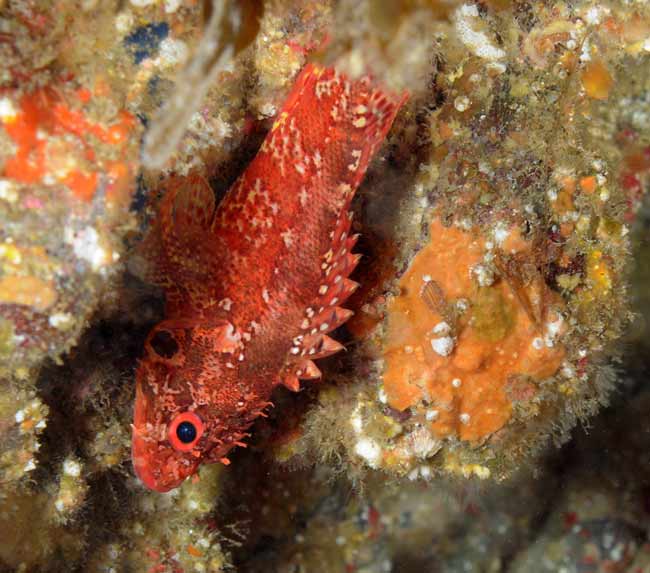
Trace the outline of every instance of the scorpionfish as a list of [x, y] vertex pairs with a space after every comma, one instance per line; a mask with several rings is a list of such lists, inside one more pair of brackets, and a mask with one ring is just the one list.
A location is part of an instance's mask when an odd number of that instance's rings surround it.
[[351, 252], [357, 237], [350, 234], [351, 222], [350, 202], [372, 158], [385, 137], [407, 95], [386, 94], [367, 77], [352, 81], [333, 69], [309, 64], [303, 68], [254, 160], [232, 186], [218, 206], [210, 186], [198, 175], [170, 178], [157, 217], [146, 243], [154, 281], [163, 286], [166, 297], [166, 318], [152, 329], [146, 340], [144, 354], [137, 368], [132, 454], [135, 471], [145, 485], [161, 493], [176, 487], [203, 463], [229, 462], [226, 456], [233, 447], [242, 445], [250, 426], [268, 407], [273, 389], [280, 384], [296, 392], [301, 380], [316, 379], [322, 375], [313, 361], [340, 351], [343, 346], [327, 334], [347, 320], [353, 312], [340, 306], [358, 285], [348, 277], [360, 258]]

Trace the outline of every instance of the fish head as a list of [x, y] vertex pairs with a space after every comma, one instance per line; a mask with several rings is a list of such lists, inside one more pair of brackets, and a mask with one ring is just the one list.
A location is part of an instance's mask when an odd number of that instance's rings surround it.
[[164, 321], [152, 329], [145, 343], [145, 353], [137, 368], [132, 445], [132, 457], [135, 473], [148, 488], [160, 492], [168, 491], [178, 486], [188, 477], [196, 473], [202, 462], [228, 462], [225, 455], [246, 436], [245, 431], [250, 423], [242, 400], [247, 399], [249, 404], [256, 401], [254, 396], [242, 396], [237, 389], [237, 359], [241, 351], [241, 339], [231, 324], [226, 321], [208, 325], [200, 325], [175, 321]]

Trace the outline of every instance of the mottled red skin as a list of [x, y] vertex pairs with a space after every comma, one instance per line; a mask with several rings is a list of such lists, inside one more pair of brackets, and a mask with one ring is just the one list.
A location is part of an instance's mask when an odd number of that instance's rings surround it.
[[[351, 82], [333, 70], [309, 65], [304, 68], [256, 157], [230, 190], [217, 209], [209, 186], [197, 176], [172, 179], [161, 203], [159, 217], [145, 245], [155, 265], [154, 279], [166, 289], [166, 319], [151, 331], [138, 369], [133, 438], [133, 460], [136, 473], [149, 488], [162, 492], [176, 487], [187, 477], [195, 473], [201, 463], [221, 462], [233, 447], [241, 444], [251, 423], [267, 408], [272, 391], [279, 383], [298, 391], [300, 379], [318, 378], [320, 374], [312, 359], [332, 354], [342, 347], [325, 334], [343, 323], [351, 313], [339, 306], [358, 286], [347, 277], [358, 261], [350, 251], [357, 238], [348, 236], [351, 217], [348, 207], [373, 155], [382, 142], [406, 96], [387, 95], [372, 86], [368, 77]], [[190, 410], [200, 417], [205, 431], [191, 451], [178, 451], [169, 440], [168, 429], [175, 417]], [[161, 330], [173, 337], [178, 346], [160, 356], [150, 342]]]

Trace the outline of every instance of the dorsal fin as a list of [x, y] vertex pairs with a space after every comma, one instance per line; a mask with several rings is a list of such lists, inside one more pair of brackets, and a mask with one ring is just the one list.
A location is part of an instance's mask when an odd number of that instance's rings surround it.
[[351, 317], [354, 312], [341, 306], [359, 285], [348, 277], [358, 263], [360, 256], [350, 252], [357, 241], [358, 235], [348, 236], [352, 215], [346, 211], [341, 216], [332, 236], [332, 248], [323, 257], [322, 268], [322, 280], [313, 306], [306, 309], [304, 318], [301, 324], [302, 335], [294, 339], [294, 345], [291, 350], [286, 374], [281, 377], [282, 384], [294, 391], [299, 389], [298, 379], [320, 379], [320, 371], [311, 360], [329, 356], [343, 349], [342, 345], [326, 334], [342, 325]]
[[[350, 80], [332, 68], [309, 65], [303, 69], [294, 89], [278, 117], [271, 133], [276, 138], [268, 144], [268, 151], [277, 151], [280, 159], [285, 158], [283, 142], [291, 138], [294, 115], [312, 120], [314, 108], [322, 112], [318, 116], [319, 135], [325, 139], [328, 151], [311, 163], [304, 159], [298, 172], [310, 174], [317, 179], [324, 176], [320, 165], [329, 165], [327, 184], [330, 191], [325, 201], [336, 212], [337, 219], [329, 236], [329, 249], [322, 254], [320, 279], [315, 289], [314, 298], [305, 309], [300, 325], [301, 334], [295, 337], [289, 352], [282, 380], [285, 386], [295, 390], [296, 379], [313, 378], [318, 370], [310, 360], [335, 353], [343, 347], [326, 335], [346, 321], [353, 312], [341, 307], [359, 285], [348, 277], [359, 262], [359, 255], [351, 253], [358, 236], [350, 235], [352, 214], [349, 210], [351, 200], [367, 169], [369, 163], [384, 139], [397, 113], [407, 96], [385, 92], [367, 76], [356, 80]], [[298, 134], [306, 139], [304, 130]], [[318, 147], [319, 141], [311, 141]]]

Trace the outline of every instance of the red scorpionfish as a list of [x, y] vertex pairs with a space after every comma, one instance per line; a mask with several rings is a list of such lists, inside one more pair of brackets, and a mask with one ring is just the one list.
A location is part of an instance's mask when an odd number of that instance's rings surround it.
[[203, 463], [228, 462], [227, 453], [247, 436], [247, 430], [268, 405], [273, 389], [281, 384], [297, 392], [300, 380], [320, 378], [320, 371], [312, 360], [334, 354], [343, 347], [326, 334], [346, 321], [352, 313], [340, 306], [358, 285], [348, 277], [359, 259], [351, 251], [357, 237], [349, 235], [351, 223], [350, 202], [373, 156], [381, 144], [406, 96], [383, 93], [366, 77], [352, 82], [332, 69], [308, 64], [301, 72], [273, 126], [252, 163], [238, 179], [218, 206], [207, 183], [198, 176], [172, 179], [146, 246], [153, 263], [154, 280], [166, 289], [166, 319], [154, 327], [145, 342], [145, 354], [137, 369], [132, 454], [135, 471], [145, 485], [161, 493], [176, 487]]

